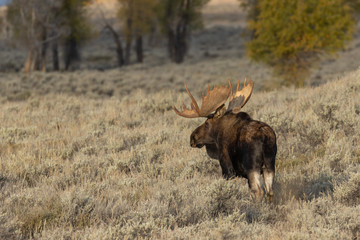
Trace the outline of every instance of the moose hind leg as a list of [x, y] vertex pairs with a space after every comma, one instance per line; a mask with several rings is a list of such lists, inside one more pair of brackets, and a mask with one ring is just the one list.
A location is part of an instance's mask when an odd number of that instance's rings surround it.
[[260, 172], [255, 170], [253, 171], [251, 171], [248, 175], [248, 179], [249, 187], [251, 192], [251, 196], [255, 201], [259, 201], [262, 200], [263, 196], [263, 191], [261, 187]]
[[263, 174], [264, 177], [265, 189], [269, 199], [269, 202], [272, 203], [274, 195], [272, 186], [273, 186], [275, 172], [271, 170], [267, 169], [264, 169]]

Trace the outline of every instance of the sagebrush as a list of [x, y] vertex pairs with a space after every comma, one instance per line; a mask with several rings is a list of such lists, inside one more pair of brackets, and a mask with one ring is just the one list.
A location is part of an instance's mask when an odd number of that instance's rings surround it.
[[[132, 94], [113, 97], [92, 97], [88, 95], [76, 95], [71, 92], [36, 94], [29, 88], [30, 94], [24, 98], [0, 97], [0, 202], [0, 238], [11, 239], [35, 238], [40, 239], [120, 239], [124, 238], [207, 239], [237, 239], [241, 238], [268, 239], [355, 239], [360, 237], [360, 200], [359, 196], [360, 130], [360, 69], [337, 80], [316, 88], [284, 89], [267, 93], [255, 91], [244, 109], [254, 118], [267, 123], [275, 129], [278, 139], [277, 169], [274, 188], [274, 204], [251, 202], [246, 179], [223, 180], [218, 162], [209, 158], [204, 150], [192, 149], [189, 145], [190, 132], [202, 121], [181, 119], [172, 111], [171, 106], [186, 98], [186, 93], [172, 90], [152, 91], [133, 90]], [[193, 93], [206, 90], [199, 85]], [[80, 81], [80, 77], [73, 77], [73, 82]], [[25, 88], [19, 87], [19, 92], [23, 92]]]

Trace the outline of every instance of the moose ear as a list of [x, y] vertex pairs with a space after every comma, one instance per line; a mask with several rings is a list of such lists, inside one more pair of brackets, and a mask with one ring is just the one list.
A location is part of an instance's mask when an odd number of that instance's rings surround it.
[[214, 118], [219, 118], [223, 116], [225, 114], [226, 110], [225, 104], [222, 105], [216, 109], [215, 113], [214, 114]]

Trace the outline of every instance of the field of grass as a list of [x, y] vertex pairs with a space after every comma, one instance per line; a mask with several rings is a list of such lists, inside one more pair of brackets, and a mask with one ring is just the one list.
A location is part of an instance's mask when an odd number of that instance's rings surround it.
[[[244, 109], [254, 118], [265, 122], [274, 128], [278, 137], [277, 171], [274, 188], [275, 196], [273, 205], [265, 202], [253, 203], [250, 198], [247, 181], [239, 178], [227, 181], [222, 178], [219, 163], [208, 157], [204, 149], [192, 149], [189, 144], [189, 138], [193, 129], [203, 121], [202, 119], [182, 119], [171, 110], [172, 105], [180, 105], [181, 101], [189, 99], [180, 84], [144, 81], [141, 86], [133, 84], [124, 76], [125, 85], [114, 85], [111, 79], [116, 76], [117, 70], [101, 73], [84, 82], [82, 71], [64, 74], [47, 73], [35, 73], [29, 76], [20, 74], [4, 74], [0, 85], [0, 239], [121, 239], [144, 238], [169, 239], [360, 239], [360, 69], [338, 79], [315, 88], [294, 89], [290, 88], [269, 92], [255, 91]], [[199, 93], [205, 89], [208, 82], [206, 78], [188, 85], [199, 100]], [[91, 90], [91, 81], [98, 81], [101, 76], [106, 80], [99, 89], [109, 89], [104, 94]]]

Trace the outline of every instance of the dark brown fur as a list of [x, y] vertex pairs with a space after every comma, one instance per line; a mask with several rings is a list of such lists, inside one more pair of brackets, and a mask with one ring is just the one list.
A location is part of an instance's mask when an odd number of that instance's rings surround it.
[[270, 202], [273, 198], [272, 186], [275, 173], [275, 160], [277, 149], [275, 133], [272, 128], [265, 123], [251, 119], [247, 113], [241, 112], [237, 114], [230, 112], [226, 112], [225, 107], [222, 106], [213, 114], [209, 116], [205, 123], [195, 129], [191, 135], [190, 140], [191, 146], [200, 148], [205, 146], [208, 154], [211, 158], [219, 159], [223, 175], [227, 179], [238, 176], [247, 178], [253, 196], [257, 199], [262, 197], [263, 193], [260, 184], [260, 174], [263, 174], [265, 182], [265, 189], [268, 194]]

